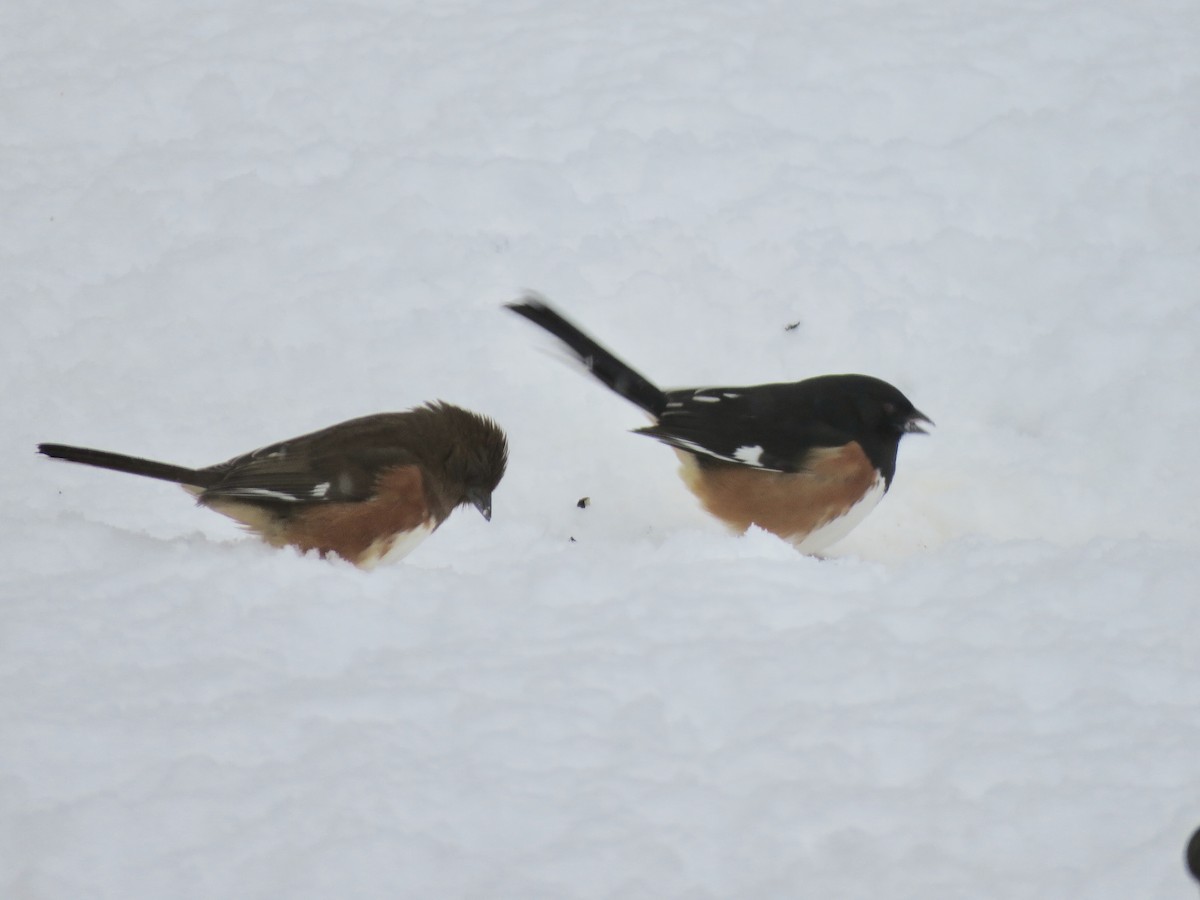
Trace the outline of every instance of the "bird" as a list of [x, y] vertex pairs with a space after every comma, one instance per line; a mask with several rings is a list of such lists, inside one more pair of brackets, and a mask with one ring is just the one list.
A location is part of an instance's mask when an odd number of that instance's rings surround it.
[[803, 554], [816, 555], [849, 533], [879, 503], [894, 479], [899, 440], [908, 433], [929, 433], [921, 426], [934, 424], [901, 391], [881, 379], [859, 374], [822, 375], [795, 382], [747, 386], [661, 389], [576, 326], [537, 293], [528, 292], [505, 307], [553, 335], [600, 382], [647, 413], [653, 424], [634, 431], [672, 447], [681, 461], [680, 474], [687, 488], [698, 498], [703, 508], [738, 534], [756, 525], [788, 542]]
[[234, 520], [271, 545], [338, 556], [365, 570], [403, 557], [443, 523], [457, 506], [472, 505], [490, 522], [493, 494], [505, 472], [508, 452], [506, 435], [493, 419], [438, 400], [405, 411], [368, 415], [269, 445], [218, 464], [195, 469], [90, 448], [51, 443], [39, 443], [38, 451], [48, 457], [178, 483], [197, 498], [198, 503]]

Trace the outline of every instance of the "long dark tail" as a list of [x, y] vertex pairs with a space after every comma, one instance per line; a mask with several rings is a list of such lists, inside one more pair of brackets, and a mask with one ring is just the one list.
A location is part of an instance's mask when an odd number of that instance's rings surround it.
[[615, 392], [657, 418], [665, 409], [667, 400], [664, 392], [565, 318], [536, 294], [529, 293], [512, 303], [506, 304], [507, 308], [544, 329], [564, 343], [598, 380]]
[[211, 481], [202, 471], [95, 449], [49, 443], [38, 444], [39, 452], [49, 457], [182, 484], [204, 487]]

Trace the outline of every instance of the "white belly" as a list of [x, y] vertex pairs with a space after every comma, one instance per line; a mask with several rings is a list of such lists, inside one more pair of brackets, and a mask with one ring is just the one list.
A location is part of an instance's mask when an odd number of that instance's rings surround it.
[[399, 535], [377, 540], [370, 545], [357, 564], [360, 568], [371, 569], [378, 565], [398, 561], [408, 554], [436, 529], [431, 523]]
[[884, 495], [886, 487], [881, 476], [872, 485], [860, 501], [851, 507], [846, 513], [819, 526], [801, 538], [790, 541], [798, 551], [807, 554], [817, 553], [840, 540], [852, 531], [878, 504]]

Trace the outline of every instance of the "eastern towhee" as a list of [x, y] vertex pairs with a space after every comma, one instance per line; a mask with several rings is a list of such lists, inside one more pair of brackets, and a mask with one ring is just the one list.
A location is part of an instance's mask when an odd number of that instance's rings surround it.
[[209, 467], [193, 469], [93, 449], [45, 443], [38, 445], [39, 452], [51, 457], [178, 483], [197, 498], [199, 504], [232, 518], [273, 546], [293, 546], [304, 552], [315, 549], [324, 557], [331, 552], [363, 568], [401, 558], [432, 532], [460, 505], [473, 505], [490, 521], [492, 496], [506, 469], [507, 445], [505, 434], [492, 419], [439, 401], [403, 412], [368, 415], [268, 446]]
[[580, 330], [538, 296], [529, 293], [507, 307], [555, 336], [607, 387], [649, 413], [655, 424], [635, 430], [673, 447], [682, 462], [681, 477], [706, 510], [740, 533], [754, 524], [790, 542], [801, 552], [815, 553], [847, 535], [881, 499], [894, 477], [899, 439], [906, 433], [925, 433], [920, 423], [932, 424], [897, 388], [877, 378], [853, 374], [820, 376], [792, 383], [662, 390]]

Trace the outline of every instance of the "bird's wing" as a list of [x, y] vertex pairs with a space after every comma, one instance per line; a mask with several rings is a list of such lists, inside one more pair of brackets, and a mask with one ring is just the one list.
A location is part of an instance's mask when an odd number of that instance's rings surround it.
[[636, 431], [676, 448], [707, 458], [769, 471], [788, 472], [803, 471], [812, 451], [845, 445], [853, 439], [848, 434], [812, 416], [811, 411], [791, 409], [769, 385], [749, 388], [707, 388], [670, 391], [665, 409], [655, 424]]
[[269, 445], [212, 467], [208, 471], [220, 477], [203, 492], [202, 499], [226, 498], [282, 504], [362, 501], [372, 496], [379, 476], [391, 468], [418, 463], [414, 453], [406, 447], [390, 416], [377, 416], [341, 424], [325, 430]]

